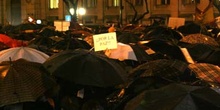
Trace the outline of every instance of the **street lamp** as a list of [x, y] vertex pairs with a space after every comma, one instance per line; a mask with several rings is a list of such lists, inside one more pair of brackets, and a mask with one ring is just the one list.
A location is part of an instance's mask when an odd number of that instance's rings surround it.
[[[78, 8], [76, 11], [77, 16], [78, 14], [81, 15], [85, 15], [86, 11], [85, 8]], [[71, 15], [74, 15], [75, 13], [74, 8], [70, 8], [69, 11]]]
[[85, 15], [86, 13], [86, 12], [85, 8], [79, 8], [77, 11], [78, 14], [81, 15]]

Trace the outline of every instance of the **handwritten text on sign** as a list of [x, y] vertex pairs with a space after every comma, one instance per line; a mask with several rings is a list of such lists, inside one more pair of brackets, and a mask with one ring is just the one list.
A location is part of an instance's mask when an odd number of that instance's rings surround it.
[[116, 33], [114, 32], [110, 33], [101, 34], [93, 35], [94, 47], [95, 51], [99, 51], [109, 49], [115, 49], [117, 48], [117, 44]]

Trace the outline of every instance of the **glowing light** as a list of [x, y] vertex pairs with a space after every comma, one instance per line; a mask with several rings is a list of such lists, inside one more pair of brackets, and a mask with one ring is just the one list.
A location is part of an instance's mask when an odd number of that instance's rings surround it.
[[83, 15], [87, 14], [86, 13], [86, 12], [85, 8], [79, 8], [78, 10], [78, 14]]
[[34, 20], [32, 17], [28, 17], [28, 21], [31, 22], [35, 21]]
[[40, 20], [36, 20], [36, 21], [37, 24], [41, 24], [43, 22]]

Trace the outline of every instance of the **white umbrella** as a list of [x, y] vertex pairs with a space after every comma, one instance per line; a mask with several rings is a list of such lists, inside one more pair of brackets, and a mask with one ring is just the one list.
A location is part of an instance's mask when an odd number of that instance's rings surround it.
[[25, 59], [29, 61], [35, 62], [42, 63], [48, 58], [49, 58], [49, 54], [48, 56], [47, 54], [35, 49], [28, 47], [14, 47], [16, 48], [11, 48], [4, 50], [0, 51], [0, 62], [5, 61], [9, 61], [11, 59], [13, 61], [21, 58]]
[[118, 59], [118, 60], [122, 61], [126, 59], [134, 60], [137, 61], [137, 58], [133, 50], [130, 45], [125, 44], [121, 43], [118, 43], [117, 48], [118, 49], [110, 49], [105, 51], [105, 55], [109, 57], [110, 58], [114, 59]]

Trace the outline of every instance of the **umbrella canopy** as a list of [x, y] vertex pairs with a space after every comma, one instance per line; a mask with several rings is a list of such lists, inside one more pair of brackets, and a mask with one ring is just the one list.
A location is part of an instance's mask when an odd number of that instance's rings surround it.
[[202, 80], [203, 80], [209, 83], [213, 86], [217, 86], [220, 87], [220, 68], [217, 66], [212, 64], [204, 63], [194, 63], [196, 64], [191, 64], [188, 66], [191, 71], [195, 74], [196, 74], [196, 76]]
[[133, 78], [140, 77], [156, 76], [167, 80], [173, 82], [173, 81], [178, 82], [183, 81], [187, 81], [192, 79], [191, 76], [185, 73], [187, 68], [188, 63], [179, 60], [175, 60], [161, 59], [157, 59], [159, 60], [155, 60], [144, 63], [138, 66], [132, 70], [131, 70], [129, 75]]
[[16, 26], [15, 27], [15, 31], [20, 32], [29, 33], [30, 32], [34, 32], [42, 28], [42, 26], [37, 24], [31, 23], [23, 23], [21, 24], [20, 24]]
[[117, 36], [117, 41], [123, 43], [127, 44], [132, 43], [137, 43], [141, 40], [139, 36], [131, 32], [125, 32], [121, 33], [121, 34]]
[[10, 47], [11, 46], [11, 42], [14, 40], [12, 38], [4, 34], [0, 34], [0, 42], [4, 43], [5, 44]]
[[0, 43], [0, 51], [6, 49], [11, 48], [9, 47], [3, 43], [1, 41]]
[[48, 58], [50, 57], [46, 54], [38, 50], [32, 48], [26, 47], [14, 47], [16, 48], [11, 48], [0, 51], [0, 62], [5, 61], [9, 61], [10, 59], [14, 61], [15, 60], [22, 58], [27, 60], [30, 61], [42, 63]]
[[145, 40], [150, 40], [157, 39], [166, 40], [171, 41], [169, 40], [174, 40], [178, 41], [178, 40], [182, 39], [183, 36], [181, 32], [178, 31], [165, 26], [157, 26], [153, 27], [149, 27], [144, 36], [142, 39]]
[[143, 44], [141, 44], [150, 48], [157, 53], [159, 53], [163, 54], [165, 58], [174, 59], [183, 60], [181, 61], [186, 61], [186, 60], [183, 53], [182, 52], [178, 45], [177, 45], [173, 42], [168, 41], [164, 40], [160, 40], [156, 39], [158, 40], [151, 40], [148, 42]]
[[0, 106], [2, 106], [23, 102], [30, 102], [35, 101], [41, 96], [43, 96], [46, 91], [50, 89], [55, 85], [55, 81], [54, 81], [49, 77], [47, 72], [42, 66], [42, 64], [34, 62], [31, 62], [23, 59], [19, 59], [15, 61], [7, 61], [0, 63], [0, 75], [1, 73], [0, 80]]
[[195, 34], [190, 34], [186, 36], [181, 39], [180, 40], [180, 41], [194, 44], [203, 43], [201, 44], [206, 44], [217, 47], [219, 46], [218, 42], [213, 38], [209, 36], [202, 34], [199, 33]]
[[48, 50], [59, 41], [64, 40], [64, 38], [56, 36], [46, 37], [48, 36], [41, 36], [36, 38], [35, 38], [28, 43], [28, 47], [36, 49], [45, 53], [49, 55], [52, 53]]
[[83, 49], [78, 49], [74, 50], [69, 50], [63, 51], [52, 56], [44, 62], [44, 67], [53, 75], [64, 80], [66, 80], [77, 84], [94, 86], [103, 87], [113, 86], [125, 83], [127, 76], [126, 72], [125, 71], [122, 67], [122, 66], [115, 62], [115, 60], [110, 59], [106, 56], [103, 55], [99, 53], [95, 53], [95, 52]]
[[9, 47], [13, 47], [26, 46], [27, 44], [25, 42], [14, 39], [4, 34], [0, 34], [0, 42], [1, 42]]
[[125, 110], [208, 110], [208, 109], [212, 110], [216, 110], [220, 109], [220, 102], [216, 100], [220, 100], [220, 95], [215, 91], [210, 88], [206, 87], [196, 86], [192, 86], [177, 84], [173, 83], [175, 84], [169, 84], [169, 85], [158, 89], [152, 90], [147, 90], [143, 92], [128, 102], [124, 109]]
[[71, 49], [72, 50], [80, 48], [84, 49], [88, 49], [88, 50], [92, 48], [88, 43], [80, 38], [66, 38], [63, 40], [61, 40], [56, 43], [55, 44], [51, 46], [49, 50], [53, 52], [60, 52], [62, 51]]
[[177, 30], [181, 32], [181, 33], [185, 35], [194, 34], [201, 33], [206, 34], [209, 32], [207, 30], [209, 29], [206, 29], [205, 25], [203, 25], [193, 22], [190, 23], [188, 23], [184, 25], [178, 27]]
[[187, 49], [190, 55], [193, 59], [195, 61], [198, 63], [208, 63], [216, 65], [220, 65], [220, 58], [219, 60], [220, 54], [220, 49], [216, 47], [211, 46], [207, 44], [190, 44], [188, 45], [187, 43], [187, 46], [182, 46], [185, 47]]
[[118, 43], [117, 48], [118, 49], [114, 49], [106, 50], [105, 52], [105, 56], [106, 54], [109, 58], [118, 59], [121, 61], [125, 60], [126, 59], [138, 61], [147, 61], [151, 60], [150, 56], [143, 50], [145, 49], [143, 49], [137, 45], [132, 45], [120, 43]]

